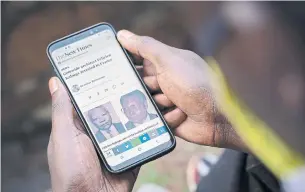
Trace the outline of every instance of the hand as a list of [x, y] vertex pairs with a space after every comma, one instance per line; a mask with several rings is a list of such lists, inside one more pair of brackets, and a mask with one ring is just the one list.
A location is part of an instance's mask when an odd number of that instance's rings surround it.
[[243, 149], [244, 145], [231, 126], [219, 112], [216, 107], [210, 87], [210, 80], [211, 70], [204, 60], [194, 53], [190, 51], [178, 49], [164, 44], [150, 37], [139, 36], [125, 30], [118, 32], [118, 38], [123, 47], [133, 54], [134, 59], [143, 63], [143, 68], [140, 70], [143, 75], [143, 79], [147, 86], [151, 91], [156, 102], [162, 109], [173, 108], [164, 114], [164, 118], [172, 129], [176, 136], [194, 143], [205, 145], [238, 149]]
[[139, 169], [131, 171], [118, 175], [114, 175], [106, 171], [100, 163], [92, 142], [86, 134], [82, 125], [74, 110], [69, 97], [64, 87], [57, 78], [52, 78], [49, 83], [49, 86], [52, 97], [52, 129], [48, 147], [48, 160], [51, 177], [52, 191], [57, 192], [76, 191], [96, 192], [101, 191], [114, 192], [118, 191], [122, 192], [127, 191], [131, 191], [136, 180]]

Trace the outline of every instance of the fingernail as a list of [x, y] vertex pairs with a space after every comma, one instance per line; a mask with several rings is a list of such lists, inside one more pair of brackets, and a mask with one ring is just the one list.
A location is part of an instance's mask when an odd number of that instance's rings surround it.
[[57, 77], [52, 77], [49, 82], [49, 89], [52, 96], [58, 89], [58, 82], [56, 78]]
[[123, 39], [129, 39], [133, 36], [135, 35], [135, 34], [127, 30], [122, 30], [120, 31], [119, 31], [117, 35], [118, 35], [118, 38]]

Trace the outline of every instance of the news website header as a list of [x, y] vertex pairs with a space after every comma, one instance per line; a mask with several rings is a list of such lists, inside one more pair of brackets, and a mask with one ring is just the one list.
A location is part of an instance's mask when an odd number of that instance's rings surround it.
[[64, 47], [58, 49], [52, 52], [52, 56], [58, 64], [61, 64], [68, 60], [85, 54], [89, 51], [93, 51], [96, 49], [101, 49], [102, 45], [107, 41], [102, 41], [104, 40], [108, 40], [112, 37], [114, 37], [115, 36], [107, 31], [103, 31], [90, 36], [76, 42], [70, 44]]

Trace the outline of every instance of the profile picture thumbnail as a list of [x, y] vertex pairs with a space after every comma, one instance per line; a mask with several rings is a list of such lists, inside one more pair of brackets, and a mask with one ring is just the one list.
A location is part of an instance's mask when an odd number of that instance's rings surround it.
[[106, 140], [116, 136], [126, 131], [122, 123], [121, 123], [110, 102], [104, 104], [94, 108], [87, 111], [87, 116], [91, 124], [91, 126], [90, 127], [95, 134], [96, 138], [98, 141], [100, 143]]
[[121, 96], [120, 101], [123, 111], [125, 115], [128, 119], [129, 120], [125, 125], [125, 126], [128, 130], [131, 129], [135, 128], [137, 126], [149, 121], [158, 117], [158, 115], [153, 113], [148, 112], [148, 103], [144, 93], [138, 90], [135, 90], [131, 92]]
[[74, 92], [78, 92], [80, 89], [81, 88], [77, 85], [73, 85], [72, 88], [73, 93]]

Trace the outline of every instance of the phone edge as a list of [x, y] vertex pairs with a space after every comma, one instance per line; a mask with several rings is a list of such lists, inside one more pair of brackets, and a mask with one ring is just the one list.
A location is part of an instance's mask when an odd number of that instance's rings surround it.
[[[76, 110], [77, 114], [80, 118], [84, 126], [86, 131], [90, 138], [93, 142], [95, 149], [97, 152], [99, 157], [102, 161], [107, 170], [112, 173], [118, 174], [132, 169], [140, 166], [148, 162], [152, 161], [169, 153], [175, 149], [176, 145], [176, 141], [175, 137], [172, 132], [165, 120], [148, 90], [143, 80], [137, 70], [133, 61], [127, 51], [120, 43], [117, 38], [117, 33], [113, 26], [106, 22], [101, 22], [96, 24], [95, 24], [65, 36], [49, 43], [46, 49], [46, 53], [56, 75], [58, 77], [65, 87], [75, 110]], [[119, 44], [124, 53], [133, 69], [142, 85], [145, 91], [152, 103], [159, 116], [166, 127], [171, 138], [172, 145], [165, 149], [160, 151], [149, 157], [143, 159], [122, 169], [116, 170], [111, 169], [111, 166], [107, 162], [98, 145], [96, 142], [96, 140], [89, 129], [90, 129], [75, 101], [65, 82], [62, 77], [58, 72], [58, 70], [53, 61], [50, 54], [50, 47], [54, 44], [63, 40], [71, 37], [75, 35], [91, 29], [101, 25], [105, 25], [109, 26], [114, 33], [116, 40]]]

